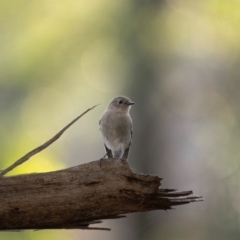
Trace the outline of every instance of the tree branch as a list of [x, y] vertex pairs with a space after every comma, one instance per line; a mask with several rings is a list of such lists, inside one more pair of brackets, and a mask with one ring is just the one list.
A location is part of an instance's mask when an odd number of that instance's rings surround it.
[[89, 226], [98, 223], [105, 219], [118, 218], [125, 214], [133, 212], [141, 212], [160, 209], [170, 209], [174, 206], [202, 200], [202, 198], [197, 196], [190, 196], [193, 191], [176, 192], [176, 189], [167, 189], [159, 188], [162, 179], [157, 176], [146, 175], [133, 172], [126, 161], [121, 161], [114, 159], [105, 159], [100, 169], [97, 161], [95, 161], [63, 170], [45, 173], [39, 173], [20, 175], [9, 177], [3, 177], [0, 182], [0, 230], [46, 229], [96, 229], [109, 230], [106, 228], [99, 228]]

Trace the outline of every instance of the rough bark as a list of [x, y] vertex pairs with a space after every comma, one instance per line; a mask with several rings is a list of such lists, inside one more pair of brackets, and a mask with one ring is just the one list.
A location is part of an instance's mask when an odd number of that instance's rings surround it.
[[119, 161], [115, 159], [107, 159], [102, 162], [101, 168], [96, 160], [92, 162], [62, 170], [53, 172], [27, 174], [0, 178], [0, 230], [46, 229], [59, 229], [64, 228], [71, 229], [75, 228], [90, 229], [99, 229], [90, 226], [90, 224], [98, 223], [105, 219], [122, 217], [122, 214], [147, 211], [161, 209], [169, 209], [173, 206], [201, 200], [201, 198], [196, 196], [188, 197], [193, 191], [177, 192], [173, 189], [165, 189], [159, 188], [162, 179], [157, 176], [146, 175], [133, 172], [126, 161]]

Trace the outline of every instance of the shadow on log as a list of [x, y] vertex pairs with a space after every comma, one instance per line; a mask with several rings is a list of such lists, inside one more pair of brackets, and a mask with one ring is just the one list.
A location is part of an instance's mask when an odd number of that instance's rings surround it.
[[108, 230], [110, 229], [93, 227], [91, 224], [99, 223], [105, 219], [111, 219], [125, 217], [121, 215], [133, 212], [140, 212], [163, 209], [163, 210], [170, 209], [174, 206], [203, 200], [197, 196], [190, 196], [192, 191], [177, 192], [173, 189], [164, 189], [160, 188], [160, 183], [162, 179], [157, 176], [146, 175], [133, 172], [126, 161], [120, 161], [113, 159], [105, 159], [100, 169], [97, 161], [92, 162], [62, 170], [53, 172], [27, 174], [0, 178], [0, 230], [48, 229], [97, 229]]

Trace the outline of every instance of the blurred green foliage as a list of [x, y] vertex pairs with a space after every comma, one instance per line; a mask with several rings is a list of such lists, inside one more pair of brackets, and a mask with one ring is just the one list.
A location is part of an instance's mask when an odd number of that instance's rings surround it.
[[240, 135], [240, 113], [239, 109], [240, 95], [239, 69], [240, 43], [240, 2], [236, 0], [213, 0], [191, 1], [187, 0], [145, 1], [95, 1], [53, 1], [18, 0], [13, 2], [2, 0], [0, 4], [0, 136], [0, 168], [4, 168], [29, 151], [47, 140], [75, 117], [89, 107], [101, 102], [99, 107], [86, 115], [55, 143], [49, 148], [15, 170], [11, 174], [54, 170], [99, 158], [103, 153], [102, 143], [98, 129], [98, 120], [102, 112], [112, 97], [122, 94], [127, 95], [137, 103], [132, 110], [134, 125], [134, 139], [129, 161], [133, 167], [147, 173], [155, 173], [163, 177], [164, 186], [186, 190], [191, 189], [205, 197], [205, 202], [182, 207], [167, 214], [160, 212], [133, 215], [126, 219], [107, 222], [113, 229], [111, 233], [75, 231], [27, 231], [16, 233], [0, 233], [0, 239], [8, 240], [15, 239], [25, 240], [48, 239], [178, 239], [239, 239], [240, 209], [239, 181]]

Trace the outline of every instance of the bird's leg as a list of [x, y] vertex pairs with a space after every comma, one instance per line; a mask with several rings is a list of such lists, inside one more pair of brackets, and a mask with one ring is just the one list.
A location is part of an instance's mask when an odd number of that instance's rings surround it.
[[101, 167], [101, 164], [105, 157], [108, 155], [111, 150], [112, 149], [107, 149], [106, 154], [101, 158], [100, 158], [98, 162], [100, 167]]
[[[107, 153], [108, 158], [113, 158], [113, 155], [111, 150], [104, 144], [105, 149]], [[106, 156], [106, 155], [105, 154], [105, 156]]]

